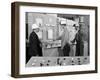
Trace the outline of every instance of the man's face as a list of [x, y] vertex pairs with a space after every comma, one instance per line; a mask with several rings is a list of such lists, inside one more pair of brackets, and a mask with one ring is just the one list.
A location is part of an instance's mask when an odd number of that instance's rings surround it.
[[39, 28], [33, 30], [37, 33], [39, 32]]

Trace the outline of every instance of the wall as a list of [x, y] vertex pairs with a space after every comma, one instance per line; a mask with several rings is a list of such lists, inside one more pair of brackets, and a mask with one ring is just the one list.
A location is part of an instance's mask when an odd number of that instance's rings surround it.
[[[99, 63], [98, 65], [99, 69], [98, 71], [99, 73], [95, 74], [88, 74], [72, 75], [56, 76], [49, 77], [45, 77], [31, 78], [15, 79], [10, 77], [10, 69], [11, 65], [10, 62], [11, 64], [10, 58], [11, 60], [11, 2], [14, 1], [16, 1], [14, 0], [1, 0], [0, 5], [0, 11], [1, 9], [0, 14], [0, 55], [1, 53], [0, 60], [0, 64], [1, 62], [0, 69], [0, 80], [100, 80], [100, 59], [100, 53], [99, 55], [98, 53], [98, 63]], [[100, 8], [100, 0], [28, 0], [31, 2], [35, 2], [48, 3], [65, 4], [81, 5], [98, 6], [99, 10]], [[98, 23], [100, 20], [100, 11], [98, 11]], [[100, 37], [98, 37], [98, 44], [100, 44]], [[16, 0], [17, 1], [29, 1], [27, 0]], [[100, 28], [99, 26], [98, 28], [98, 33], [100, 34], [99, 30]], [[100, 26], [100, 23], [97, 25]], [[97, 52], [99, 53], [100, 52], [100, 50]], [[97, 46], [100, 47], [100, 45]]]
[[[36, 13], [28, 13], [28, 21], [27, 19], [28, 25], [28, 38], [29, 36], [32, 31], [32, 26], [31, 28], [32, 24], [35, 24], [36, 23], [36, 19], [39, 18], [41, 19], [41, 24], [42, 30], [44, 27], [44, 29], [48, 28], [44, 26], [46, 26], [46, 24], [50, 24], [51, 25], [56, 26], [56, 19], [57, 15], [55, 14], [50, 14]], [[44, 34], [43, 39], [44, 40], [45, 40], [47, 36], [45, 30], [43, 30], [43, 36]], [[48, 21], [51, 19], [51, 22]], [[55, 35], [54, 34], [54, 36], [55, 36]]]

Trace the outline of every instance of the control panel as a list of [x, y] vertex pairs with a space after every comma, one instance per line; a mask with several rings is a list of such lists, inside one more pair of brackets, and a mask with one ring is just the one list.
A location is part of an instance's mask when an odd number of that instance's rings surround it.
[[26, 67], [36, 67], [49, 66], [62, 66], [75, 65], [82, 65], [89, 64], [90, 60], [89, 62], [90, 59], [89, 56], [84, 56], [86, 57], [31, 57], [31, 58], [26, 65]]

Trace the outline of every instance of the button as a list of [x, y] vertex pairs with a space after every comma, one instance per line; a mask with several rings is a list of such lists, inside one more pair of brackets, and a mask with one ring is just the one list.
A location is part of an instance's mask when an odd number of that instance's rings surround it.
[[46, 65], [49, 66], [49, 64]]
[[86, 60], [87, 60], [87, 58], [83, 58]]
[[72, 60], [74, 59], [73, 57]]
[[80, 58], [76, 58], [79, 60], [80, 60]]
[[50, 62], [50, 60], [47, 61]]
[[45, 61], [46, 60], [42, 60], [43, 64]]
[[40, 66], [43, 66], [42, 62], [41, 64], [40, 62]]
[[74, 65], [76, 64], [71, 64]]
[[66, 63], [63, 63], [63, 65], [66, 65]]
[[73, 59], [72, 62], [73, 63], [74, 63]]
[[66, 58], [63, 58], [63, 60], [66, 60]]
[[36, 65], [34, 64], [36, 63], [32, 63], [32, 66]]

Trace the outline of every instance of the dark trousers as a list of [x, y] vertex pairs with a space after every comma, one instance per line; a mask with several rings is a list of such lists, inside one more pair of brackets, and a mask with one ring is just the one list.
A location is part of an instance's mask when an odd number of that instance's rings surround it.
[[84, 43], [80, 42], [79, 41], [76, 45], [76, 56], [83, 56], [84, 50]]
[[70, 49], [70, 45], [68, 43], [64, 46], [63, 51], [64, 56], [69, 56]]

